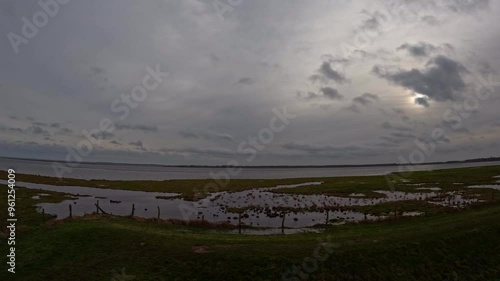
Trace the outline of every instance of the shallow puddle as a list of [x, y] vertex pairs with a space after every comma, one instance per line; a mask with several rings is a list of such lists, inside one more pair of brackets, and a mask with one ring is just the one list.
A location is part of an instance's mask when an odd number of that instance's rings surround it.
[[466, 188], [486, 189], [491, 189], [500, 190], [500, 185], [475, 185], [473, 186], [469, 186]]
[[[307, 227], [329, 223], [336, 223], [355, 222], [365, 220], [379, 220], [387, 217], [340, 210], [344, 207], [366, 206], [389, 202], [408, 200], [419, 200], [450, 207], [460, 207], [477, 202], [477, 199], [467, 198], [456, 192], [441, 192], [438, 187], [420, 188], [430, 190], [430, 192], [408, 192], [379, 190], [375, 192], [385, 196], [377, 198], [371, 198], [359, 193], [353, 193], [346, 197], [319, 195], [287, 194], [270, 192], [279, 188], [292, 188], [311, 185], [318, 185], [322, 182], [310, 182], [292, 185], [281, 185], [273, 187], [255, 189], [238, 192], [219, 192], [210, 194], [207, 198], [194, 202], [176, 198], [180, 194], [172, 193], [133, 191], [70, 186], [56, 186], [19, 182], [17, 185], [32, 189], [70, 193], [74, 197], [59, 203], [41, 203], [36, 205], [49, 214], [56, 215], [58, 220], [69, 216], [70, 204], [73, 216], [80, 216], [96, 212], [98, 202], [100, 208], [109, 214], [125, 216], [133, 213], [136, 217], [181, 220], [201, 220], [212, 223], [228, 223], [236, 226], [240, 224], [244, 226], [270, 228], [262, 233], [268, 234], [281, 233], [284, 226], [284, 233], [296, 233], [295, 230], [306, 231]], [[419, 216], [425, 214], [420, 212], [405, 212], [402, 216]], [[254, 230], [242, 229], [243, 233], [253, 234]], [[38, 194], [38, 199], [43, 194]]]

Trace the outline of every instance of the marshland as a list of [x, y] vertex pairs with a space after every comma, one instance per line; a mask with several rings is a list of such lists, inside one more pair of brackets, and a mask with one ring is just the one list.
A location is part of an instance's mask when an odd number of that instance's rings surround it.
[[[140, 280], [173, 280], [177, 278], [196, 279], [205, 276], [222, 281], [243, 270], [249, 273], [237, 280], [275, 280], [281, 278], [291, 264], [301, 265], [302, 260], [310, 256], [319, 238], [334, 246], [324, 262], [319, 263], [311, 280], [342, 278], [348, 279], [361, 276], [380, 279], [390, 279], [394, 271], [408, 280], [435, 280], [436, 276], [454, 271], [466, 280], [481, 280], [485, 277], [499, 276], [499, 255], [500, 165], [414, 172], [407, 174], [390, 174], [381, 176], [280, 179], [234, 179], [222, 190], [204, 192], [202, 187], [208, 180], [124, 181], [65, 179], [23, 174], [17, 174], [20, 226], [18, 264], [21, 280], [67, 280], [65, 275], [77, 279], [108, 280], [112, 270], [123, 269]], [[419, 268], [427, 268], [426, 273], [416, 279], [412, 272]], [[80, 262], [77, 270], [66, 271], [67, 264]], [[154, 272], [158, 265], [166, 270]], [[6, 171], [1, 171], [0, 176], [6, 178]]]

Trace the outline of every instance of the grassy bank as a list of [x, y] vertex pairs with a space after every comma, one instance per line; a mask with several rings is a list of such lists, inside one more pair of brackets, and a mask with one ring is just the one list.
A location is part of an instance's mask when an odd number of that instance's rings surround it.
[[[500, 205], [479, 207], [465, 212], [415, 219], [407, 219], [382, 223], [348, 225], [329, 228], [326, 233], [263, 237], [215, 233], [203, 229], [122, 218], [88, 217], [47, 224], [19, 233], [18, 260], [16, 279], [10, 279], [5, 270], [0, 275], [1, 280], [110, 280], [113, 276], [113, 270], [121, 271], [124, 267], [126, 274], [135, 276], [135, 280], [281, 280], [283, 274], [297, 265], [310, 280], [494, 280], [500, 276], [500, 244], [498, 240], [500, 233]], [[325, 261], [314, 262], [312, 258], [319, 244], [333, 250]], [[306, 258], [312, 265], [302, 264]], [[284, 280], [300, 280], [289, 278]]]

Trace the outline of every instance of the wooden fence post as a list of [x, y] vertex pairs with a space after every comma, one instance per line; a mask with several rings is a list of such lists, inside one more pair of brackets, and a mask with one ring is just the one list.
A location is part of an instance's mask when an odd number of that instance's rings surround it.
[[285, 224], [286, 212], [283, 212], [282, 217], [282, 224], [281, 226], [282, 232], [283, 235], [284, 233]]
[[239, 230], [239, 234], [241, 234], [241, 213], [239, 213], [238, 224]]
[[133, 204], [132, 207], [132, 211], [131, 216], [134, 216], [135, 210], [135, 204]]
[[96, 207], [96, 211], [98, 215], [99, 213], [99, 200], [97, 200]]
[[161, 207], [157, 206], [158, 213], [157, 218], [160, 219], [160, 208]]
[[72, 218], [72, 206], [73, 205], [69, 204], [69, 218]]

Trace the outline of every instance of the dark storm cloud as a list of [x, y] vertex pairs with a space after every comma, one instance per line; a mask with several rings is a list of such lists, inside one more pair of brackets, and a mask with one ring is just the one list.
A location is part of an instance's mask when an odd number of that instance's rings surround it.
[[428, 61], [427, 68], [422, 70], [416, 69], [407, 70], [401, 70], [391, 73], [386, 72], [376, 65], [372, 71], [378, 76], [398, 85], [417, 93], [427, 96], [428, 98], [439, 102], [456, 100], [459, 93], [465, 90], [466, 86], [462, 76], [468, 70], [462, 65], [456, 61], [443, 56], [438, 56]]
[[115, 126], [116, 130], [132, 130], [146, 132], [158, 132], [159, 130], [160, 129], [156, 126], [153, 126], [137, 124], [124, 124], [116, 123]]
[[414, 99], [415, 104], [417, 104], [425, 107], [429, 107], [430, 105], [427, 98], [422, 97], [418, 97]]
[[337, 82], [335, 83], [342, 84], [348, 81], [347, 80], [346, 78], [343, 74], [338, 71], [334, 70], [329, 62], [323, 62], [319, 69], [317, 70], [318, 74], [313, 74], [315, 75], [310, 76], [310, 80], [314, 82], [317, 81], [326, 82], [330, 80]]
[[338, 90], [330, 87], [324, 87], [319, 90], [323, 93], [323, 96], [329, 99], [335, 100], [339, 100], [343, 99], [343, 95], [340, 94]]

